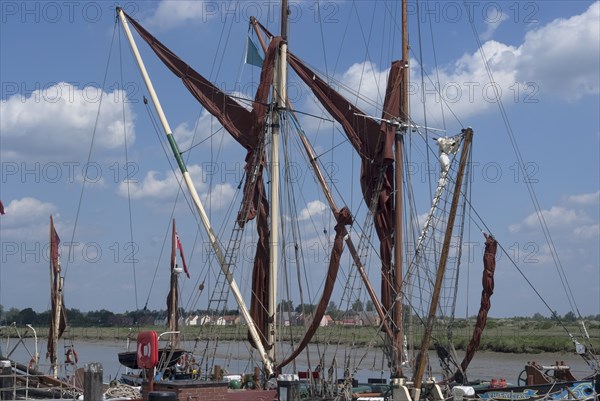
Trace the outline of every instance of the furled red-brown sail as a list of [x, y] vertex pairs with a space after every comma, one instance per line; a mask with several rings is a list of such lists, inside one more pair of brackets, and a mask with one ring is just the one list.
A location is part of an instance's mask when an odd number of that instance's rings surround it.
[[[486, 325], [488, 312], [491, 306], [490, 300], [494, 290], [494, 276], [496, 264], [497, 241], [490, 235], [484, 234], [486, 240], [483, 261], [484, 269], [482, 279], [482, 289], [480, 307], [472, 337], [469, 343], [463, 360], [460, 366], [462, 372], [466, 371], [469, 364], [475, 354], [480, 343], [481, 337]], [[464, 376], [457, 371], [454, 376], [456, 378]]]
[[283, 361], [279, 363], [277, 370], [279, 370], [295, 359], [309, 343], [320, 324], [323, 317], [332, 294], [338, 271], [344, 243], [344, 236], [348, 234], [345, 226], [352, 224], [352, 218], [350, 210], [345, 207], [337, 214], [336, 218], [338, 222], [335, 227], [336, 234], [333, 245], [327, 276], [324, 285], [322, 296], [313, 314], [311, 322], [303, 339], [294, 351]]
[[[64, 297], [61, 286], [61, 270], [59, 256], [59, 251], [60, 239], [54, 227], [53, 217], [50, 215], [50, 264], [51, 286], [51, 315], [48, 340], [47, 354], [53, 364], [56, 363], [56, 343], [61, 337], [67, 325], [67, 321], [66, 310], [64, 304]], [[56, 327], [56, 316], [59, 312], [58, 323], [58, 327]]]
[[[361, 185], [365, 201], [370, 205], [375, 191], [380, 187], [374, 212], [375, 227], [380, 243], [380, 251], [382, 278], [382, 293], [381, 298], [383, 307], [387, 310], [393, 302], [393, 290], [391, 286], [391, 263], [394, 231], [393, 218], [394, 209], [392, 193], [394, 188], [393, 163], [393, 146], [396, 127], [385, 122], [377, 123], [332, 88], [307, 66], [291, 53], [289, 57], [290, 64], [294, 70], [309, 87], [330, 114], [341, 124], [348, 139], [361, 157]], [[401, 76], [400, 71], [402, 62], [397, 61], [392, 64], [385, 98], [383, 118], [390, 119], [399, 117], [400, 113], [399, 87], [401, 83]]]

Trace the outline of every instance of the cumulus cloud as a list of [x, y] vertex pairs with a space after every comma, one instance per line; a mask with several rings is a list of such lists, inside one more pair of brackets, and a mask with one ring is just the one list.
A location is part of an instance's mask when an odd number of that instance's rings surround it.
[[[187, 194], [187, 189], [179, 174], [176, 175], [169, 171], [163, 174], [156, 171], [149, 171], [141, 181], [137, 182], [124, 182], [120, 183], [117, 191], [120, 196], [135, 199], [162, 200], [172, 199], [181, 187]], [[190, 165], [188, 170], [194, 182], [195, 187], [203, 203], [210, 204], [213, 209], [216, 207], [218, 209], [224, 208], [230, 203], [234, 196], [236, 191], [229, 183], [223, 183], [213, 186], [210, 191], [203, 178], [207, 175], [199, 165]]]
[[599, 52], [600, 44], [600, 2], [594, 2], [583, 14], [567, 18], [557, 19], [539, 29], [528, 32], [520, 49], [521, 56], [518, 61], [517, 68], [518, 74], [517, 78], [522, 81], [535, 80], [540, 82], [540, 87], [542, 91], [561, 94], [569, 100], [575, 100], [587, 94], [597, 94], [600, 90], [600, 77], [598, 73], [600, 66]]
[[507, 13], [501, 13], [501, 15], [497, 18], [490, 19], [490, 18], [485, 19], [486, 25], [486, 30], [478, 36], [483, 40], [488, 40], [492, 38], [494, 33], [498, 29], [502, 22], [509, 18]]
[[[199, 144], [206, 143], [206, 147], [210, 147], [215, 141], [220, 141], [223, 146], [229, 146], [234, 140], [222, 127], [216, 118], [214, 118], [208, 111], [204, 110], [201, 113], [194, 126], [192, 126], [186, 122], [180, 124], [173, 130], [173, 134], [176, 139], [180, 149], [183, 151]], [[213, 141], [207, 140], [214, 134]]]
[[327, 208], [326, 204], [319, 200], [315, 200], [308, 203], [305, 208], [302, 209], [298, 215], [298, 220], [301, 221], [310, 219], [320, 215], [324, 212]]
[[[3, 144], [0, 155], [4, 161], [46, 161], [61, 162], [79, 160], [85, 154], [91, 143], [101, 98], [103, 99], [98, 123], [95, 135], [95, 147], [102, 150], [111, 150], [123, 146], [125, 128], [128, 136], [128, 145], [135, 141], [134, 121], [135, 117], [127, 102], [123, 103], [126, 94], [121, 90], [103, 93], [100, 88], [90, 87], [78, 88], [68, 83], [62, 82], [32, 91], [28, 96], [14, 95], [0, 103], [0, 128], [3, 138]], [[123, 109], [125, 113], [125, 127], [123, 121]]]
[[[554, 206], [549, 210], [542, 210], [541, 213], [545, 222], [549, 226], [562, 226], [574, 224], [574, 223], [585, 220], [584, 216], [579, 215], [575, 210], [559, 206]], [[539, 214], [534, 212], [529, 215], [520, 223], [511, 225], [508, 229], [512, 232], [518, 232], [534, 228], [539, 227]]]
[[[597, 192], [572, 195], [563, 198], [563, 205], [559, 206], [553, 206], [548, 210], [541, 210], [544, 220], [548, 227], [554, 227], [558, 234], [566, 236], [571, 239], [588, 240], [598, 238], [599, 234], [599, 225], [597, 222], [598, 205], [600, 204], [600, 191], [595, 191]], [[509, 230], [513, 233], [527, 233], [540, 227], [538, 213], [531, 213], [520, 222], [509, 226]]]
[[[60, 224], [57, 220], [58, 215], [57, 212], [58, 208], [52, 203], [43, 201], [33, 197], [25, 197], [18, 199], [13, 199], [5, 207], [6, 214], [1, 217], [2, 221], [2, 232], [3, 238], [8, 239], [22, 241], [43, 241], [48, 238], [49, 226], [49, 215], [55, 214], [55, 222], [58, 231]], [[10, 248], [5, 250], [10, 253]]]
[[[546, 95], [558, 96], [568, 101], [576, 100], [587, 94], [596, 94], [600, 92], [600, 58], [597, 51], [600, 46], [600, 2], [596, 2], [580, 15], [565, 19], [557, 19], [525, 35], [521, 44], [515, 46], [488, 39], [476, 52], [463, 55], [453, 63], [428, 72], [428, 77], [439, 77], [439, 82], [434, 82], [425, 77], [424, 87], [414, 78], [411, 84], [411, 104], [415, 105], [425, 103], [429, 120], [435, 123], [442, 121], [441, 106], [451, 108], [455, 114], [465, 118], [495, 108], [499, 98], [505, 103], [512, 101], [517, 93], [528, 98]], [[377, 115], [381, 111], [374, 107], [374, 101], [381, 106], [385, 89], [388, 71], [369, 62], [354, 64], [339, 77], [342, 87], [346, 86], [360, 92], [362, 97], [354, 99], [357, 105], [369, 113]], [[481, 36], [484, 40], [491, 36], [503, 19], [489, 23], [487, 29]], [[419, 64], [413, 60], [411, 64], [411, 77], [417, 77], [421, 74]], [[412, 115], [417, 122], [422, 120], [422, 107], [412, 107]], [[489, 78], [482, 54], [493, 74], [493, 82]], [[369, 103], [363, 99], [372, 99]]]
[[44, 202], [38, 199], [31, 197], [23, 197], [25, 198], [11, 200], [9, 204], [5, 206], [6, 215], [2, 217], [3, 223], [18, 222], [21, 224], [27, 224], [40, 219], [40, 218], [47, 217], [56, 211], [56, 206], [53, 204], [48, 202]]
[[582, 194], [572, 195], [567, 198], [567, 202], [582, 205], [588, 205], [592, 206], [594, 205], [598, 206], [600, 203], [600, 190], [593, 193]]
[[573, 234], [578, 238], [585, 239], [592, 239], [600, 237], [600, 224], [593, 224], [591, 225], [585, 225], [577, 227], [573, 230]]
[[216, 16], [219, 9], [219, 2], [208, 2], [200, 0], [193, 1], [189, 0], [162, 0], [159, 4], [153, 15], [146, 20], [147, 25], [156, 27], [165, 30], [174, 28], [189, 23], [204, 23]]

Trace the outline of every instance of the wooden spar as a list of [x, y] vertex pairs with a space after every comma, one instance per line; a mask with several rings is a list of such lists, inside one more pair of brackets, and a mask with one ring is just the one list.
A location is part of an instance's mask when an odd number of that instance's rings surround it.
[[160, 121], [167, 138], [173, 154], [176, 159], [184, 180], [204, 228], [206, 232], [220, 267], [227, 281], [249, 330], [250, 335], [255, 343], [268, 376], [270, 376], [274, 373], [273, 366], [273, 361], [269, 358], [263, 345], [260, 336], [230, 269], [225, 260], [224, 254], [213, 230], [203, 205], [199, 197], [173, 135], [161, 105], [145, 67], [123, 11], [120, 7], [117, 7], [117, 13], [126, 35], [152, 101], [154, 105]]
[[430, 344], [432, 332], [440, 296], [442, 283], [448, 258], [451, 239], [459, 200], [461, 192], [462, 183], [472, 140], [473, 132], [471, 128], [464, 129], [465, 138], [463, 144], [464, 148], [461, 154], [460, 162], [454, 191], [443, 244], [436, 276], [436, 280], [432, 297], [425, 329], [417, 362], [417, 369], [413, 377], [414, 382], [413, 399], [418, 400], [420, 396], [421, 384], [426, 363], [428, 349]]
[[[344, 235], [347, 246], [371, 300], [379, 317], [386, 335], [390, 338], [394, 337], [392, 330], [386, 319], [386, 315], [382, 307], [380, 300], [372, 286], [357, 250], [350, 236], [344, 227]], [[308, 158], [330, 207], [336, 217], [339, 210], [318, 164], [316, 161], [316, 156], [311, 145], [302, 133], [299, 136], [307, 154]], [[266, 43], [260, 32], [256, 19], [251, 16], [251, 22], [263, 50], [266, 51], [267, 47]], [[287, 108], [293, 113], [292, 105], [287, 101]]]
[[397, 377], [402, 377], [402, 363], [404, 336], [403, 323], [403, 290], [402, 286], [403, 276], [403, 266], [402, 262], [403, 252], [403, 187], [402, 183], [403, 167], [403, 136], [410, 124], [408, 88], [409, 76], [408, 57], [407, 0], [402, 0], [402, 59], [404, 64], [402, 68], [403, 77], [400, 89], [400, 117], [402, 123], [398, 129], [395, 138], [395, 181], [394, 234], [394, 278], [393, 282], [395, 297], [393, 311], [394, 335], [391, 339], [395, 353], [392, 363], [392, 376]]
[[270, 250], [269, 267], [269, 286], [267, 312], [269, 318], [266, 336], [269, 345], [268, 354], [271, 361], [275, 361], [275, 344], [278, 270], [279, 254], [279, 217], [280, 209], [279, 205], [280, 173], [279, 148], [281, 132], [281, 120], [280, 111], [286, 107], [287, 74], [286, 70], [287, 60], [287, 17], [288, 13], [287, 0], [283, 0], [281, 8], [281, 33], [283, 41], [279, 49], [279, 58], [277, 66], [274, 70], [273, 98], [276, 106], [272, 115], [271, 146], [271, 159], [270, 163], [271, 171], [270, 204], [270, 231], [269, 246]]
[[176, 270], [176, 251], [177, 247], [176, 238], [176, 226], [175, 219], [173, 219], [172, 226], [172, 238], [171, 240], [172, 244], [170, 270], [170, 292], [171, 296], [169, 298], [169, 330], [171, 333], [171, 345], [174, 349], [179, 347], [179, 333], [178, 322], [179, 318], [178, 301], [179, 297], [178, 290], [178, 278], [179, 274]]

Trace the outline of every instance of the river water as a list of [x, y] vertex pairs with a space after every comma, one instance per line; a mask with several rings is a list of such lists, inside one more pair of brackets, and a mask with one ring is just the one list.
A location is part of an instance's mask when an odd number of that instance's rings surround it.
[[[468, 379], [480, 379], [505, 378], [508, 382], [517, 383], [517, 378], [529, 360], [544, 365], [552, 365], [558, 362], [569, 365], [574, 376], [578, 378], [583, 378], [591, 373], [590, 369], [582, 358], [572, 353], [511, 354], [490, 352], [479, 352], [474, 357], [468, 369]], [[104, 340], [95, 342], [87, 340], [85, 341], [75, 341], [74, 346], [78, 354], [78, 366], [82, 367], [89, 363], [100, 363], [103, 368], [104, 380], [109, 381], [118, 377], [125, 372], [125, 368], [119, 364], [117, 356], [119, 352], [125, 351], [127, 346], [125, 342], [112, 342]], [[248, 363], [249, 351], [246, 344], [242, 342], [222, 342], [217, 349], [215, 363], [225, 368], [231, 373], [250, 373], [254, 364]], [[361, 365], [366, 368], [356, 372], [355, 377], [363, 383], [368, 377], [387, 378], [386, 368], [382, 368], [382, 362], [380, 352], [376, 350], [365, 350], [364, 353], [358, 353], [362, 359]], [[7, 340], [3, 339], [0, 345], [0, 352], [11, 359], [26, 364], [36, 350], [33, 339], [26, 339], [22, 344], [14, 339]], [[40, 357], [40, 371], [48, 371], [48, 365], [45, 361], [46, 345], [45, 341], [40, 341], [38, 350]], [[310, 365], [307, 357], [303, 356], [297, 359], [297, 370], [304, 370], [308, 365], [315, 366], [316, 362], [316, 355]], [[182, 348], [190, 350], [195, 346], [192, 342], [182, 343]], [[344, 350], [337, 349], [337, 359], [343, 359]], [[339, 377], [342, 377], [343, 369], [337, 369]], [[65, 349], [62, 340], [59, 346], [59, 350]], [[63, 362], [64, 358], [61, 352], [58, 359]], [[434, 369], [432, 373], [435, 377], [439, 373]], [[431, 357], [433, 361], [437, 360], [432, 352]], [[329, 362], [334, 358], [326, 358]], [[462, 359], [462, 352], [458, 355]]]

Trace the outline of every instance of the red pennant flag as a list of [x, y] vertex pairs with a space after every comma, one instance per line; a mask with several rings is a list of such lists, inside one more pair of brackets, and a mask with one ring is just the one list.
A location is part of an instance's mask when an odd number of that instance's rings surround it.
[[1, 200], [0, 201], [0, 215], [4, 215], [5, 213], [4, 206]]
[[182, 244], [181, 243], [179, 235], [176, 232], [176, 239], [177, 247], [179, 250], [183, 265], [184, 272], [185, 272], [188, 278], [190, 278], [190, 277], [187, 266], [185, 261]]

